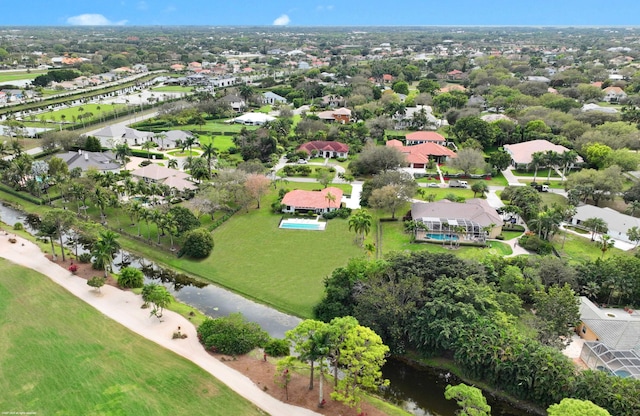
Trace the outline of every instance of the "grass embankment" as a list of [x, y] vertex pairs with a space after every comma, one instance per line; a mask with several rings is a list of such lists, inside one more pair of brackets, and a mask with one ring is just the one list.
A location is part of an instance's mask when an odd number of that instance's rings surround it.
[[3, 276], [0, 282], [0, 374], [0, 409], [10, 411], [27, 411], [39, 414], [78, 414], [183, 415], [201, 414], [224, 415], [235, 414], [256, 415], [264, 414], [196, 365], [133, 333], [98, 312], [43, 276], [28, 269], [0, 260]]

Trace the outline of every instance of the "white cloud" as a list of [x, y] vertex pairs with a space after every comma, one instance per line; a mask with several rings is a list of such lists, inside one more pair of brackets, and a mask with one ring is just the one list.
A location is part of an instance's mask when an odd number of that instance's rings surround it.
[[280, 26], [288, 25], [290, 23], [290, 19], [288, 15], [284, 14], [280, 16], [273, 21], [273, 25]]
[[116, 25], [124, 25], [128, 21], [123, 20], [116, 22], [111, 21], [101, 14], [83, 14], [75, 16], [67, 18], [67, 23], [71, 25], [84, 26], [93, 26]]
[[139, 1], [137, 4], [137, 9], [143, 11], [144, 11], [148, 9], [148, 3], [147, 5], [146, 1]]

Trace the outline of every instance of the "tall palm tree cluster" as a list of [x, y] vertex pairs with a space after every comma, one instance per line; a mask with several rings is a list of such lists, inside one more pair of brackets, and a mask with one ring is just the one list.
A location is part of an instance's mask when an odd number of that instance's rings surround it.
[[536, 182], [538, 169], [543, 168], [548, 168], [547, 181], [550, 182], [551, 170], [554, 169], [562, 168], [562, 179], [566, 181], [566, 170], [571, 168], [573, 164], [577, 161], [578, 155], [576, 151], [570, 150], [563, 153], [559, 153], [551, 150], [544, 152], [534, 152], [532, 155], [532, 160], [530, 165], [534, 170], [534, 175], [533, 182]]

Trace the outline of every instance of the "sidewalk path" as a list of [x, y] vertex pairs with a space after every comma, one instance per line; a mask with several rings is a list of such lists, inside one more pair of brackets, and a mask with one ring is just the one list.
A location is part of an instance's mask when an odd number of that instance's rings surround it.
[[[208, 354], [198, 342], [196, 329], [189, 320], [172, 311], [165, 311], [162, 320], [150, 317], [147, 309], [141, 309], [141, 297], [129, 291], [125, 291], [109, 286], [104, 286], [99, 294], [89, 287], [84, 279], [74, 276], [65, 269], [47, 259], [36, 244], [17, 236], [18, 243], [12, 244], [8, 241], [8, 237], [0, 233], [0, 256], [22, 266], [32, 269], [45, 275], [68, 291], [107, 316], [140, 335], [174, 352], [191, 361], [220, 380], [241, 396], [271, 415], [320, 415], [318, 413], [284, 403], [272, 397], [260, 389], [248, 378]], [[179, 326], [189, 338], [173, 340], [172, 336]]]

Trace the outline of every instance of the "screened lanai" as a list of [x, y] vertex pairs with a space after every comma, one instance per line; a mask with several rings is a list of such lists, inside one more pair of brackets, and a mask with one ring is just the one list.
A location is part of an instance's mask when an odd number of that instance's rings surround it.
[[597, 341], [585, 342], [581, 352], [580, 358], [589, 368], [604, 371], [620, 377], [632, 377], [640, 380], [640, 355], [635, 350], [615, 350], [609, 349], [604, 343]]
[[460, 218], [453, 219], [447, 218], [424, 217], [416, 219], [424, 224], [425, 228], [418, 237], [422, 237], [433, 240], [462, 240], [484, 242], [487, 237], [487, 233], [480, 224], [468, 219]]

